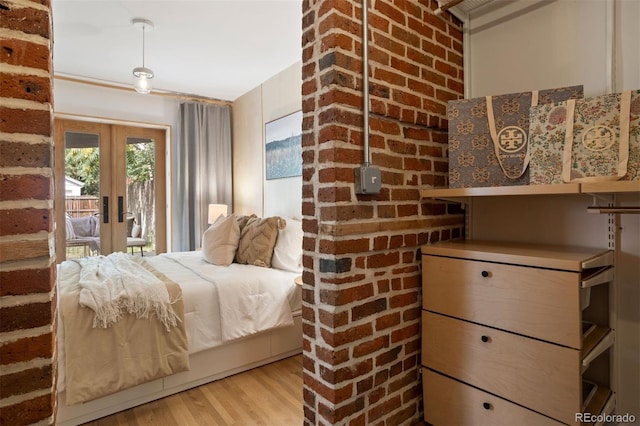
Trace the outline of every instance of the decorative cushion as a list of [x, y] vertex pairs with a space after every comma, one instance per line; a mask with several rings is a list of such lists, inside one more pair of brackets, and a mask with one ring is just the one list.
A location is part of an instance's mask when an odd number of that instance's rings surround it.
[[261, 218], [253, 217], [248, 220], [241, 233], [240, 239], [236, 256], [236, 262], [238, 263], [264, 267], [271, 267], [271, 262], [274, 248], [278, 236], [279, 228], [285, 226], [286, 222], [282, 219], [278, 217]]
[[65, 219], [65, 227], [66, 239], [68, 240], [73, 239], [77, 238], [76, 237], [73, 226], [70, 216], [66, 216]]
[[95, 214], [91, 216], [91, 218], [93, 229], [93, 236], [95, 237], [99, 237], [100, 235], [100, 216]]
[[202, 256], [204, 260], [215, 265], [228, 266], [233, 262], [236, 252], [240, 235], [239, 225], [234, 215], [230, 215], [226, 217], [221, 216], [203, 233], [202, 250]]
[[135, 218], [133, 216], [129, 216], [126, 218], [127, 228], [127, 235], [128, 237], [132, 237], [132, 230], [135, 222]]
[[287, 219], [285, 228], [279, 230], [278, 236], [272, 259], [272, 267], [289, 271], [297, 272], [301, 272], [302, 268], [302, 245], [303, 237], [302, 222], [294, 219]]
[[254, 214], [250, 214], [252, 215], [240, 215], [236, 216], [239, 226], [241, 234], [243, 230], [246, 225], [250, 219], [258, 217]]
[[92, 216], [83, 216], [85, 217], [73, 218], [69, 218], [73, 228], [75, 238], [82, 238], [91, 237], [95, 236], [95, 221]]
[[142, 229], [140, 225], [136, 224], [134, 224], [131, 231], [131, 237], [135, 238], [139, 238], [141, 235], [141, 231]]

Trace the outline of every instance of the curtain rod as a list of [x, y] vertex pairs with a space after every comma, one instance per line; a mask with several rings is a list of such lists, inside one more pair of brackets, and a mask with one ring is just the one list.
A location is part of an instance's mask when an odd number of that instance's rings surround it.
[[[165, 97], [188, 101], [194, 101], [219, 105], [227, 105], [231, 106], [234, 102], [204, 97], [193, 95], [183, 94], [175, 92], [162, 92], [152, 91], [149, 95]], [[135, 92], [135, 90], [131, 87], [110, 83], [98, 82], [85, 79], [54, 74], [54, 79], [82, 84], [92, 85], [99, 87]]]

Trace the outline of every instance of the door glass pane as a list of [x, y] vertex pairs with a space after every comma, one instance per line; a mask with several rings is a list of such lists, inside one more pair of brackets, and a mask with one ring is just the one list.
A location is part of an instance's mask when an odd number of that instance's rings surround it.
[[74, 258], [91, 255], [100, 254], [100, 219], [99, 212], [100, 168], [100, 136], [95, 134], [66, 131], [65, 136], [65, 211], [66, 258]]
[[133, 137], [126, 137], [126, 175], [127, 213], [127, 248], [130, 253], [141, 255], [153, 254], [155, 250], [156, 237], [155, 233], [156, 225], [155, 205], [156, 201], [155, 192], [155, 144], [154, 139]]

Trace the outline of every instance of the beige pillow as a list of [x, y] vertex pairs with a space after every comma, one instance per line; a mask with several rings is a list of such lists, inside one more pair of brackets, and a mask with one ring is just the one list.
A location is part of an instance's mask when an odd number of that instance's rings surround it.
[[228, 266], [233, 262], [238, 246], [240, 235], [240, 231], [238, 223], [234, 215], [225, 217], [221, 216], [203, 233], [202, 248], [202, 256], [204, 260], [215, 265]]
[[274, 248], [278, 236], [279, 228], [284, 227], [286, 223], [280, 217], [273, 217], [261, 219], [256, 217], [251, 217], [242, 230], [236, 256], [236, 262], [243, 264], [247, 264], [264, 267], [271, 267], [271, 262]]
[[236, 218], [238, 222], [240, 231], [241, 234], [246, 225], [250, 219], [258, 217], [254, 214], [250, 214], [252, 215], [237, 215]]

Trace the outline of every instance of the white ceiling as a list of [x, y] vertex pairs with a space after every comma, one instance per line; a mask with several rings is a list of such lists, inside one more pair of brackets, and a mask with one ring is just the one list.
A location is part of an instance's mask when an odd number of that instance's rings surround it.
[[232, 101], [301, 59], [302, 0], [198, 0], [52, 0], [54, 42], [53, 65], [55, 75], [81, 78], [128, 85], [132, 84], [132, 68], [142, 66], [142, 32], [131, 24], [132, 18], [145, 18], [153, 21], [155, 28], [145, 34], [145, 65], [155, 72], [153, 87], [157, 89]]

